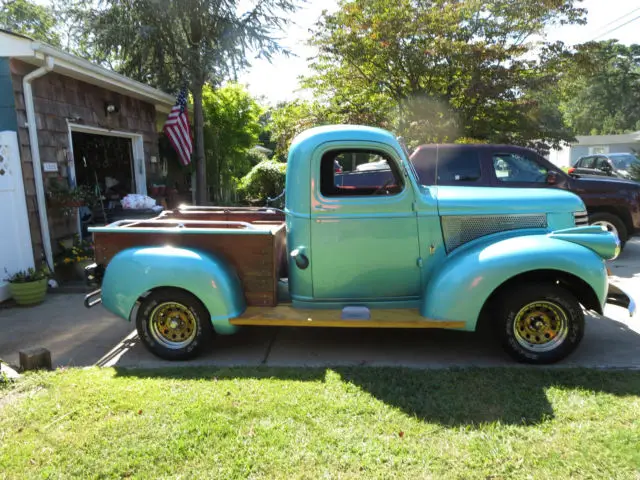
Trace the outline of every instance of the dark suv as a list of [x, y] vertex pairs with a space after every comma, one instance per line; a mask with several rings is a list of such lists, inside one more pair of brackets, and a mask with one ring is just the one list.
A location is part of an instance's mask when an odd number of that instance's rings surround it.
[[631, 153], [612, 153], [610, 154], [599, 154], [580, 157], [569, 170], [569, 173], [586, 174], [609, 176], [632, 179], [631, 172], [631, 166], [635, 164], [640, 166], [640, 159]]
[[[509, 145], [463, 144], [447, 144], [443, 145], [424, 145], [417, 148], [410, 157], [423, 185], [446, 185], [527, 188], [558, 188], [568, 190], [580, 196], [588, 209], [588, 223], [601, 225], [616, 233], [623, 244], [632, 236], [640, 233], [640, 183], [620, 178], [577, 174], [567, 174], [531, 149]], [[586, 223], [586, 218], [579, 218], [575, 224]]]

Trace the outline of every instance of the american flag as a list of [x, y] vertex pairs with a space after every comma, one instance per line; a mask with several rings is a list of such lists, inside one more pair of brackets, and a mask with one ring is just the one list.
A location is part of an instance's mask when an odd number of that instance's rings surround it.
[[185, 166], [189, 164], [191, 160], [191, 154], [193, 151], [193, 145], [191, 137], [186, 98], [187, 96], [185, 87], [178, 94], [177, 100], [171, 111], [163, 128], [164, 132], [168, 137], [173, 147], [178, 154], [181, 162]]

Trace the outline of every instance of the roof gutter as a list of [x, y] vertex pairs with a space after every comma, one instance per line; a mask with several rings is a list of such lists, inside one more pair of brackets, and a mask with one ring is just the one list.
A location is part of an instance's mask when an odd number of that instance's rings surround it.
[[54, 59], [50, 56], [46, 56], [45, 61], [45, 65], [29, 73], [23, 77], [23, 92], [26, 110], [26, 115], [27, 119], [26, 126], [28, 129], [30, 148], [33, 166], [38, 213], [40, 221], [40, 229], [45, 256], [50, 270], [54, 271], [54, 265], [46, 206], [46, 203], [40, 155], [38, 135], [35, 114], [31, 82], [36, 79], [45, 75], [54, 68]]

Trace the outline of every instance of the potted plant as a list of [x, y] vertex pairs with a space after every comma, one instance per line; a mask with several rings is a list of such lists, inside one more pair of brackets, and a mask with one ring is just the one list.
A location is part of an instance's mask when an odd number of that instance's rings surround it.
[[49, 179], [47, 193], [48, 202], [52, 208], [62, 211], [66, 215], [72, 214], [74, 208], [85, 206], [92, 207], [96, 200], [96, 195], [92, 188], [87, 186], [80, 186], [72, 188], [60, 178], [54, 178]]
[[[49, 270], [44, 267], [39, 269], [30, 268], [26, 270], [22, 270], [9, 275], [5, 279], [9, 284], [9, 290], [16, 303], [20, 305], [33, 305], [41, 303], [44, 299], [47, 291], [47, 286], [49, 275]], [[5, 268], [5, 272], [8, 273]]]
[[61, 281], [80, 280], [84, 279], [84, 267], [88, 265], [94, 261], [94, 247], [92, 242], [87, 240], [81, 240], [75, 235], [70, 246], [68, 243], [59, 242], [61, 248], [60, 252], [57, 256], [56, 263], [56, 270], [57, 276]]

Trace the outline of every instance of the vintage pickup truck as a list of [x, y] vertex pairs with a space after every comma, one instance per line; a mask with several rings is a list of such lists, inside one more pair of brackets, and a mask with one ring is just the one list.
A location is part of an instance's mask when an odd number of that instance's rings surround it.
[[[213, 334], [231, 334], [244, 325], [263, 326], [475, 329], [482, 323], [494, 332], [508, 353], [520, 362], [549, 363], [563, 359], [579, 345], [585, 329], [584, 310], [601, 313], [607, 301], [626, 308], [633, 314], [636, 305], [625, 293], [609, 284], [605, 260], [616, 258], [620, 245], [616, 236], [597, 226], [576, 227], [576, 220], [586, 208], [577, 195], [556, 189], [483, 188], [421, 185], [402, 144], [388, 131], [360, 126], [326, 126], [306, 130], [295, 139], [289, 151], [284, 211], [266, 208], [183, 207], [149, 220], [125, 220], [92, 229], [97, 262], [86, 270], [89, 279], [102, 285], [84, 299], [88, 308], [101, 302], [107, 310], [135, 323], [140, 339], [151, 352], [165, 359], [190, 359], [209, 346]], [[382, 161], [388, 164], [389, 177], [382, 185], [362, 180], [371, 173], [357, 166]], [[345, 180], [345, 175], [361, 172], [360, 181]]]

